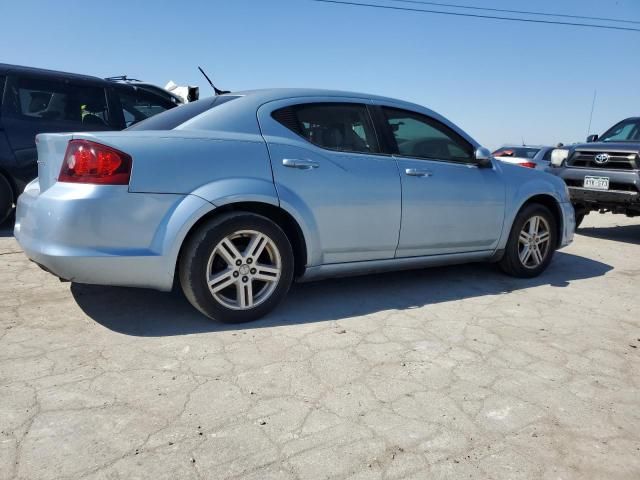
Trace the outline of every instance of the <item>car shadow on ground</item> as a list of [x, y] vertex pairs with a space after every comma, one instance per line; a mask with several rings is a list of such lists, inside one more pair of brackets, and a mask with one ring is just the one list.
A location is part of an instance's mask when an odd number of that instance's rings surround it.
[[261, 320], [239, 325], [229, 325], [210, 320], [197, 312], [181, 294], [156, 292], [152, 290], [72, 284], [71, 291], [78, 305], [90, 317], [110, 330], [133, 336], [169, 336], [230, 330], [240, 330], [335, 320], [395, 309], [400, 310], [474, 297], [499, 294], [544, 285], [565, 288], [575, 281], [604, 275], [613, 268], [609, 265], [584, 257], [558, 252], [550, 268], [540, 277], [532, 279], [518, 279], [505, 276], [494, 265], [480, 264], [435, 268], [330, 280], [294, 285], [288, 296], [279, 308]]
[[589, 227], [580, 228], [577, 233], [586, 236], [606, 240], [622, 242], [631, 244], [640, 245], [640, 224], [635, 225], [625, 225], [605, 228]]

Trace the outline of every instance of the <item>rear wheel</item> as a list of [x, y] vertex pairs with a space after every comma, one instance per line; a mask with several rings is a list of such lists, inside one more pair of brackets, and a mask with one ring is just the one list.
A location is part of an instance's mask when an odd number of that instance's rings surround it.
[[514, 221], [504, 255], [499, 265], [504, 272], [512, 276], [528, 278], [537, 276], [545, 270], [552, 259], [557, 241], [557, 229], [556, 220], [547, 207], [539, 204], [529, 204], [521, 210]]
[[249, 213], [234, 212], [221, 216], [206, 223], [193, 234], [183, 249], [179, 267], [180, 282], [185, 295], [192, 305], [210, 318], [229, 323], [239, 323], [257, 319], [271, 311], [285, 297], [293, 278], [294, 264], [292, 248], [288, 239], [278, 225], [265, 217]]
[[13, 209], [13, 201], [14, 197], [13, 190], [10, 184], [6, 178], [0, 173], [0, 224], [2, 224], [10, 215]]

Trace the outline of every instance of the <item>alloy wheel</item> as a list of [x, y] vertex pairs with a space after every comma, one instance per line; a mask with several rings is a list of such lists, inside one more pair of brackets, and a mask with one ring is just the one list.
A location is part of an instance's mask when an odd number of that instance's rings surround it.
[[534, 269], [540, 266], [546, 258], [550, 249], [550, 229], [549, 224], [544, 217], [537, 215], [530, 218], [525, 223], [519, 235], [518, 249], [518, 253], [520, 261], [525, 268]]
[[206, 272], [209, 289], [216, 301], [228, 308], [235, 310], [246, 310], [254, 308], [266, 301], [273, 293], [277, 286], [281, 276], [282, 266], [281, 256], [273, 240], [263, 233], [252, 230], [241, 230], [227, 236], [219, 242], [213, 250], [209, 258]]

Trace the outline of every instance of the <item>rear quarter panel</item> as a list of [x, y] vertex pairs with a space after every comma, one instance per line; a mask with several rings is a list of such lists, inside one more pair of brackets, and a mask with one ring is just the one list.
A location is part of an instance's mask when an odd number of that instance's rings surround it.
[[194, 194], [218, 206], [233, 201], [263, 201], [277, 205], [277, 196], [273, 182], [267, 148], [260, 135], [222, 132], [152, 132], [134, 132], [102, 134], [74, 134], [74, 138], [85, 138], [114, 147], [131, 155], [133, 159], [133, 165], [129, 191], [143, 193]]

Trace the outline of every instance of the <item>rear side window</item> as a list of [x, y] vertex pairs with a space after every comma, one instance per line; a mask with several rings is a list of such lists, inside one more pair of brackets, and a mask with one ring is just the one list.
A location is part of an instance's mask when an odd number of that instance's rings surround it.
[[108, 112], [106, 94], [104, 88], [88, 85], [74, 84], [56, 80], [22, 77], [7, 87], [6, 101], [3, 107], [3, 112], [27, 119], [42, 119], [54, 121], [79, 123], [85, 126], [106, 126], [108, 122]]
[[119, 89], [117, 91], [119, 97], [126, 126], [128, 127], [175, 107], [174, 103], [162, 97], [140, 89], [132, 88], [131, 90]]
[[150, 118], [134, 125], [126, 130], [171, 130], [206, 111], [217, 106], [240, 97], [224, 95], [226, 96], [217, 96], [182, 105]]
[[272, 117], [283, 125], [317, 146], [328, 149], [347, 152], [368, 153], [374, 153], [379, 151], [375, 133], [367, 107], [361, 104], [345, 103], [315, 103], [311, 104], [302, 104], [277, 110], [272, 113]]
[[387, 107], [382, 107], [397, 146], [397, 151], [399, 155], [411, 157], [459, 162], [467, 162], [473, 160], [473, 146], [453, 130], [434, 119], [415, 112]]

